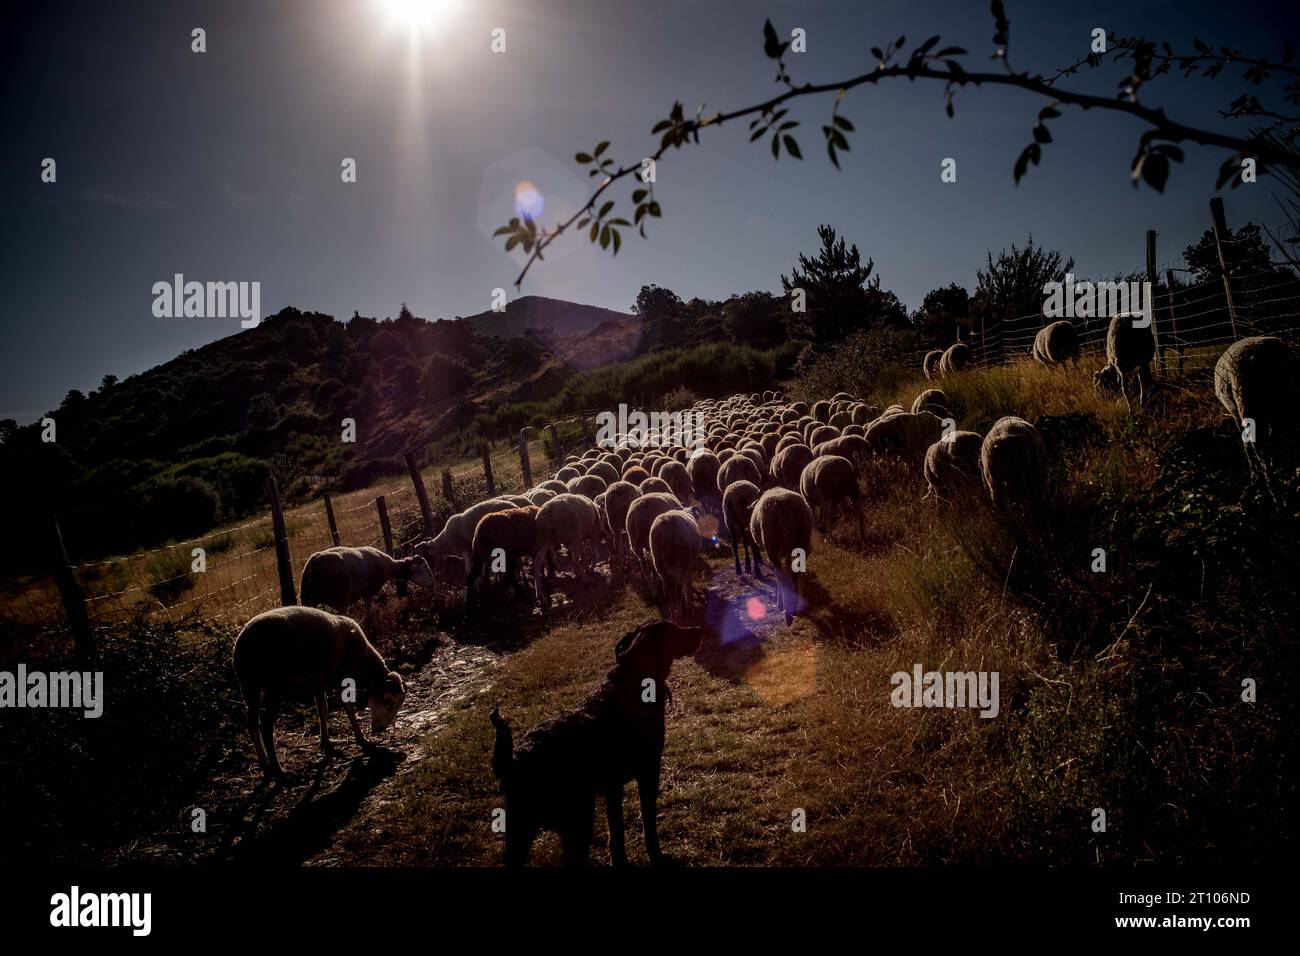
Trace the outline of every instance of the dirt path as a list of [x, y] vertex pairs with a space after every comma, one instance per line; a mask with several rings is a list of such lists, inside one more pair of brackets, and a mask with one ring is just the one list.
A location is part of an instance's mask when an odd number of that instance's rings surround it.
[[[263, 862], [281, 866], [314, 863], [328, 865], [336, 831], [373, 812], [384, 801], [388, 783], [416, 765], [421, 741], [441, 728], [452, 705], [487, 684], [503, 652], [490, 646], [459, 643], [442, 633], [422, 666], [406, 674], [407, 700], [396, 721], [373, 754], [364, 755], [352, 739], [345, 717], [331, 714], [331, 738], [341, 754], [328, 764], [322, 760], [314, 714], [283, 715], [277, 725], [277, 753], [290, 778], [287, 785], [266, 784], [241, 739], [239, 750], [226, 752], [191, 806], [179, 810], [177, 826], [122, 848], [113, 862], [176, 865], [233, 862]], [[206, 832], [194, 833], [195, 808], [204, 810]]]

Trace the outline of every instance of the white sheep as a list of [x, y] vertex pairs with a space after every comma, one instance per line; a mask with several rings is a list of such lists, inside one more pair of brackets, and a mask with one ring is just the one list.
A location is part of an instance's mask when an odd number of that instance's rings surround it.
[[311, 607], [327, 607], [338, 612], [345, 612], [358, 601], [365, 603], [365, 619], [370, 616], [374, 599], [390, 580], [405, 580], [427, 588], [434, 584], [434, 576], [425, 558], [419, 555], [397, 560], [375, 547], [349, 547], [339, 546], [316, 552], [310, 556], [303, 567], [300, 586], [300, 600], [303, 605]]
[[926, 380], [934, 380], [940, 377], [940, 371], [939, 367], [941, 359], [944, 354], [942, 350], [935, 349], [927, 352], [923, 359], [922, 371]]
[[252, 738], [260, 767], [268, 775], [282, 780], [285, 776], [277, 758], [274, 737], [274, 723], [284, 696], [302, 689], [310, 690], [318, 707], [321, 750], [328, 760], [335, 752], [328, 734], [327, 688], [341, 688], [343, 704], [359, 746], [370, 749], [356, 718], [357, 707], [371, 707], [373, 733], [381, 733], [392, 724], [406, 694], [401, 676], [391, 670], [354, 620], [310, 607], [295, 606], [274, 609], [255, 616], [241, 629], [233, 648], [234, 667], [246, 709], [246, 726]]
[[981, 479], [980, 457], [982, 446], [982, 438], [978, 433], [970, 431], [955, 431], [934, 442], [927, 451], [923, 470], [928, 489], [925, 497], [935, 496], [940, 499], [957, 492], [965, 486], [978, 483]]
[[577, 572], [584, 573], [584, 563], [589, 561], [592, 539], [597, 529], [598, 517], [597, 508], [591, 500], [579, 494], [563, 494], [555, 497], [542, 506], [535, 519], [536, 534], [533, 567], [535, 597], [540, 603], [543, 599], [541, 588], [543, 575], [541, 570], [549, 564], [553, 566], [555, 556], [561, 546], [566, 548]]
[[806, 572], [806, 561], [811, 552], [813, 517], [810, 507], [801, 494], [782, 488], [765, 490], [753, 507], [749, 522], [750, 534], [775, 571], [778, 610], [784, 612], [787, 626], [792, 623], [793, 615], [802, 602], [803, 577]]
[[971, 368], [974, 363], [973, 354], [969, 346], [963, 342], [957, 342], [950, 346], [942, 355], [939, 361], [939, 371], [942, 377]]
[[828, 533], [836, 506], [841, 502], [847, 502], [856, 515], [860, 541], [865, 542], [865, 536], [857, 469], [847, 458], [835, 455], [824, 455], [815, 458], [805, 467], [800, 477], [799, 490], [815, 516], [820, 512], [823, 533]]
[[1300, 379], [1300, 362], [1290, 347], [1279, 337], [1258, 336], [1241, 339], [1229, 346], [1216, 362], [1214, 376], [1215, 394], [1244, 433], [1248, 422], [1253, 424], [1252, 440], [1243, 442], [1251, 471], [1268, 475], [1267, 459], [1277, 452], [1293, 445], [1297, 426], [1290, 407], [1292, 399], [1291, 390]]
[[1068, 362], [1077, 362], [1080, 356], [1080, 346], [1077, 331], [1069, 320], [1058, 320], [1040, 329], [1035, 337], [1031, 353], [1034, 360], [1043, 365], [1059, 365]]
[[431, 569], [439, 570], [446, 559], [454, 557], [461, 560], [464, 574], [470, 570], [473, 535], [479, 521], [485, 514], [507, 510], [518, 506], [506, 498], [493, 498], [475, 504], [461, 512], [449, 517], [442, 531], [432, 539], [425, 539], [415, 545], [415, 551], [426, 560]]
[[934, 441], [938, 440], [943, 432], [943, 420], [929, 411], [910, 413], [901, 410], [893, 411], [890, 407], [866, 429], [865, 440], [873, 453], [890, 453], [908, 457], [920, 458]]
[[[672, 510], [656, 517], [651, 526], [649, 537], [651, 561], [659, 581], [669, 618], [678, 620], [689, 615], [692, 597], [692, 577], [702, 550], [702, 544], [697, 523], [691, 515], [681, 510]], [[680, 601], [680, 617], [674, 613]]]
[[1150, 364], [1155, 354], [1155, 344], [1150, 325], [1135, 327], [1133, 323], [1146, 321], [1142, 312], [1129, 312], [1116, 315], [1110, 321], [1106, 341], [1107, 364], [1094, 375], [1094, 385], [1099, 390], [1119, 390], [1123, 396], [1127, 407], [1131, 410], [1126, 377], [1135, 372], [1138, 377], [1138, 406], [1144, 405], [1146, 392], [1152, 385]]
[[[536, 519], [540, 509], [535, 505], [487, 514], [478, 522], [472, 541], [472, 564], [466, 580], [466, 614], [472, 613], [474, 600], [474, 585], [486, 568], [490, 569], [499, 554], [504, 558], [505, 566], [504, 570], [513, 593], [518, 593], [523, 589], [519, 579], [519, 558], [526, 556], [532, 557], [536, 551]], [[539, 569], [535, 564], [533, 571], [535, 576]]]
[[643, 494], [632, 502], [626, 515], [625, 526], [630, 551], [646, 579], [650, 580], [650, 575], [643, 553], [648, 546], [650, 528], [655, 518], [668, 511], [681, 509], [683, 504], [670, 493], [651, 492]]
[[626, 519], [628, 511], [633, 503], [643, 493], [634, 485], [625, 481], [617, 481], [610, 485], [605, 494], [605, 520], [612, 546], [614, 561], [621, 566], [627, 556], [626, 539]]
[[1046, 459], [1044, 442], [1037, 428], [1023, 418], [1008, 416], [997, 421], [983, 439], [980, 456], [980, 464], [983, 481], [994, 507], [1001, 511], [1027, 508], [1032, 509], [1040, 500], [1044, 490]]
[[761, 557], [749, 532], [748, 524], [750, 511], [761, 494], [760, 488], [751, 482], [742, 480], [730, 484], [723, 495], [722, 507], [725, 525], [730, 538], [737, 575], [741, 575], [740, 549], [743, 544], [746, 557], [745, 569], [761, 576]]

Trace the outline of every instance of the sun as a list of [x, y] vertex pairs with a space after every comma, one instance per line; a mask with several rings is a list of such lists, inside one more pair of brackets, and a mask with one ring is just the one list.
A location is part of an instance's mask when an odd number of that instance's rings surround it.
[[417, 34], [433, 25], [438, 18], [454, 6], [456, 0], [378, 0], [378, 5], [391, 24], [407, 29], [413, 34]]

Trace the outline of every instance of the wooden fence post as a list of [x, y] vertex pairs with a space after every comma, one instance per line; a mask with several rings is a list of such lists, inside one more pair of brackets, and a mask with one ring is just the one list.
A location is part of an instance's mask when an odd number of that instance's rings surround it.
[[490, 453], [490, 448], [484, 444], [481, 448], [483, 472], [487, 490], [487, 494], [489, 498], [495, 497], [496, 493], [496, 488], [491, 466]]
[[551, 438], [552, 460], [556, 469], [560, 467], [563, 460], [558, 433], [555, 423], [547, 424], [547, 429]]
[[1167, 307], [1170, 324], [1170, 333], [1173, 339], [1178, 357], [1178, 372], [1182, 374], [1184, 367], [1184, 357], [1185, 349], [1184, 344], [1178, 332], [1175, 304], [1175, 283], [1173, 270], [1166, 270], [1167, 298]]
[[434, 535], [432, 513], [426, 487], [419, 469], [412, 453], [406, 453], [405, 460], [415, 491], [421, 513], [423, 526], [425, 534], [429, 536]]
[[588, 427], [588, 423], [585, 415], [580, 415], [578, 419], [584, 445], [590, 445], [592, 441], [591, 435]]
[[529, 454], [527, 434], [528, 429], [525, 427], [520, 429], [518, 437], [518, 448], [521, 468], [525, 489], [531, 488], [533, 484], [531, 469], [531, 463]]
[[1215, 196], [1210, 200], [1215, 244], [1221, 271], [1233, 337], [1237, 339], [1237, 310], [1224, 247], [1228, 232], [1222, 197]]
[[324, 493], [324, 500], [325, 508], [332, 544], [332, 546], [337, 547], [341, 546], [341, 540], [332, 503], [331, 497], [329, 493]]
[[286, 527], [280, 495], [274, 478], [268, 478], [268, 494], [271, 504], [278, 573], [282, 606], [292, 606], [297, 604], [297, 598]]
[[1146, 273], [1149, 292], [1147, 296], [1147, 308], [1151, 324], [1151, 332], [1154, 342], [1157, 367], [1162, 375], [1165, 371], [1165, 362], [1159, 339], [1157, 317], [1157, 309], [1155, 299], [1157, 284], [1156, 251], [1156, 238], [1157, 234], [1155, 230], [1148, 230], [1146, 234]]
[[[392, 530], [385, 496], [381, 495], [376, 498], [376, 503], [385, 551], [390, 557], [394, 556], [394, 550]], [[396, 589], [398, 596], [406, 596], [407, 592], [406, 581], [399, 578], [396, 583]]]
[[74, 639], [74, 649], [77, 656], [87, 660], [94, 657], [96, 649], [83, 594], [67, 555], [58, 521], [53, 519], [52, 553], [53, 576], [64, 606], [68, 624]]

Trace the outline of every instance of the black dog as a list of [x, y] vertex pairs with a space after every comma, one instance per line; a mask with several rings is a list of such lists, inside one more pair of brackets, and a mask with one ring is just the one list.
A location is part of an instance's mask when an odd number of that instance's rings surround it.
[[586, 864], [592, 839], [596, 794], [604, 794], [607, 809], [612, 863], [619, 866], [627, 862], [624, 840], [623, 795], [625, 783], [636, 778], [641, 803], [647, 853], [652, 863], [662, 863], [656, 823], [657, 796], [665, 734], [665, 706], [670, 696], [666, 681], [674, 659], [696, 653], [703, 631], [662, 620], [644, 624], [620, 639], [615, 647], [616, 663], [600, 687], [577, 709], [535, 727], [515, 750], [511, 729], [495, 707], [490, 716], [497, 733], [491, 767], [501, 780], [506, 797], [506, 864], [525, 865], [539, 830], [550, 829], [560, 833], [566, 866]]

